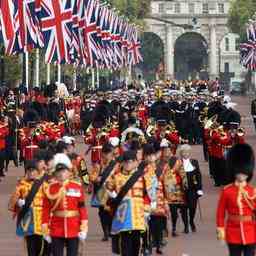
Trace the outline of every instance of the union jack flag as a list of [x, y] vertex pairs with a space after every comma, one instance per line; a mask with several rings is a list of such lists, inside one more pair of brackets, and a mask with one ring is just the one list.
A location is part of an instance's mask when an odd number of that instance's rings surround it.
[[85, 56], [87, 65], [93, 66], [97, 65], [97, 62], [99, 58], [99, 51], [97, 43], [97, 30], [96, 21], [95, 10], [96, 4], [95, 6], [95, 1], [91, 0], [84, 0], [84, 14], [82, 18], [79, 23], [79, 30], [81, 37], [83, 47], [85, 50], [86, 54]]
[[45, 49], [46, 47], [45, 59], [46, 63], [56, 62], [57, 63], [71, 63], [71, 55], [70, 57], [72, 38], [72, 2], [69, 0], [41, 0], [40, 4], [41, 10], [40, 9], [41, 22], [41, 26], [43, 34], [45, 41]]
[[40, 23], [36, 10], [36, 1], [34, 0], [15, 0], [15, 5], [17, 9], [17, 10], [15, 14], [15, 22], [17, 37], [16, 39], [18, 44], [18, 49], [21, 51], [26, 51], [32, 48], [39, 47], [43, 47], [44, 43], [43, 42], [43, 38], [42, 34], [40, 30]]
[[137, 65], [139, 63], [143, 61], [143, 59], [140, 52], [141, 45], [139, 40], [138, 39], [137, 30], [133, 28], [131, 29], [132, 37], [132, 38], [129, 44], [128, 52], [129, 56], [129, 64], [133, 65]]
[[256, 70], [256, 33], [255, 28], [256, 30], [255, 23], [250, 23], [247, 28], [247, 42], [240, 44], [240, 61], [243, 66], [250, 70]]
[[1, 41], [3, 41], [5, 49], [6, 54], [9, 54], [13, 51], [11, 51], [13, 44], [14, 46], [15, 37], [14, 18], [14, 13], [15, 7], [14, 9], [14, 4], [13, 0], [8, 0], [6, 1], [0, 1], [0, 17]]

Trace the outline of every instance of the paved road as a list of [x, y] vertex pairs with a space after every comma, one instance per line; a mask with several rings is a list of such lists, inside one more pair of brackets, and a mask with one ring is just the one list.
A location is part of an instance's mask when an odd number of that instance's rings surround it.
[[[201, 222], [198, 215], [196, 221], [198, 228], [198, 232], [196, 233], [186, 235], [182, 233], [183, 227], [179, 226], [180, 235], [176, 238], [169, 237], [168, 245], [164, 251], [164, 255], [177, 256], [207, 256], [226, 255], [226, 247], [218, 242], [215, 237], [215, 212], [219, 189], [214, 188], [208, 175], [208, 169], [207, 165], [203, 160], [201, 146], [193, 146], [193, 156], [200, 160], [200, 164], [203, 176], [203, 180], [205, 196], [201, 200], [200, 202], [203, 214], [203, 219]], [[0, 183], [0, 256], [18, 256], [25, 255], [24, 250], [24, 244], [22, 240], [18, 239], [15, 235], [15, 224], [7, 210], [7, 204], [9, 196], [15, 185], [17, 178], [23, 175], [23, 170], [20, 168], [16, 168], [12, 167], [6, 179]], [[107, 256], [111, 256], [110, 247], [109, 243], [101, 242], [101, 232], [96, 209], [89, 208], [89, 232], [88, 239], [86, 242], [86, 250], [84, 255], [93, 256], [98, 256], [102, 255]], [[238, 103], [237, 108], [241, 114], [243, 119], [242, 126], [245, 127], [247, 135], [247, 141], [256, 148], [256, 139], [252, 121], [249, 115], [250, 111], [250, 99], [247, 97], [234, 97], [233, 100]], [[85, 152], [84, 144], [80, 144], [78, 148], [81, 153]]]

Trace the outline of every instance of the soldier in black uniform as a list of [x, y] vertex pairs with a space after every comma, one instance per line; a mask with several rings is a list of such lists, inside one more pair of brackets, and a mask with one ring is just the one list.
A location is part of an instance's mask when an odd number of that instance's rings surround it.
[[251, 113], [253, 120], [255, 128], [256, 131], [256, 97], [251, 103]]

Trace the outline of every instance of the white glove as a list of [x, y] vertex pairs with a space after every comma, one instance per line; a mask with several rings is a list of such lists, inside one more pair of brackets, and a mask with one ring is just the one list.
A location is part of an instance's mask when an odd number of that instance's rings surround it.
[[150, 205], [151, 209], [152, 210], [156, 210], [157, 206], [157, 202], [155, 201], [153, 201], [153, 203], [152, 201]]
[[110, 198], [116, 198], [117, 197], [117, 193], [114, 191], [110, 192], [112, 191], [107, 191]]
[[201, 196], [205, 195], [204, 194], [202, 190], [198, 190], [197, 193], [197, 195]]
[[87, 232], [82, 231], [78, 233], [78, 236], [79, 240], [83, 240], [81, 241], [86, 240], [87, 236]]
[[25, 199], [18, 199], [17, 203], [18, 207], [22, 208], [25, 204]]
[[51, 236], [47, 235], [46, 235], [42, 237], [44, 238], [44, 240], [48, 243], [50, 244], [52, 241], [52, 240]]

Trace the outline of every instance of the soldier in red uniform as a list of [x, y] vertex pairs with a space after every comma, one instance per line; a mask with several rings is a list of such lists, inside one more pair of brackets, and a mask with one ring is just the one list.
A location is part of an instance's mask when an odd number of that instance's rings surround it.
[[45, 193], [45, 197], [43, 201], [42, 226], [44, 236], [47, 241], [52, 241], [52, 252], [53, 256], [64, 256], [64, 247], [67, 246], [67, 256], [78, 256], [79, 239], [81, 242], [86, 239], [88, 230], [88, 221], [87, 212], [85, 206], [85, 198], [83, 188], [81, 183], [70, 179], [70, 171], [64, 164], [58, 164], [55, 169], [56, 182], [50, 184], [48, 189]]
[[5, 139], [9, 132], [8, 123], [8, 119], [4, 117], [3, 116], [0, 120], [0, 177], [4, 177], [5, 176], [4, 171], [5, 153], [6, 144], [6, 140]]
[[249, 183], [253, 175], [254, 163], [254, 153], [252, 148], [247, 144], [237, 144], [232, 147], [227, 156], [227, 167], [230, 174], [230, 180], [232, 183], [226, 186], [221, 193], [217, 209], [216, 221], [217, 227], [217, 238], [226, 242], [228, 246], [230, 256], [252, 256], [255, 254], [256, 234], [255, 222], [256, 196], [255, 190]]

